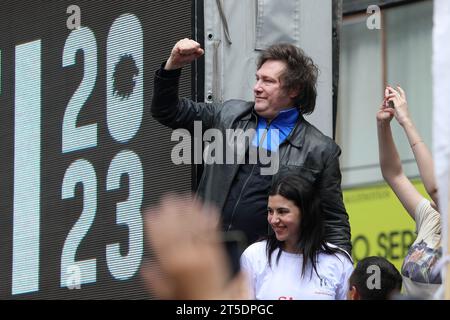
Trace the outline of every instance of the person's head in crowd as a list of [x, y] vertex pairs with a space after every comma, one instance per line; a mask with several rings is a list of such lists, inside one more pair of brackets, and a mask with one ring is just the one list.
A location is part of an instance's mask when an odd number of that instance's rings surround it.
[[399, 294], [402, 286], [402, 278], [395, 266], [386, 259], [382, 257], [373, 256], [371, 257], [366, 257], [358, 262], [349, 280], [348, 300], [387, 300], [392, 299]]
[[303, 50], [291, 44], [282, 43], [272, 45], [262, 52], [259, 57], [257, 62], [256, 83], [254, 87], [255, 103], [255, 109], [258, 114], [266, 118], [273, 118], [283, 109], [295, 107], [303, 114], [310, 114], [314, 111], [317, 93], [316, 88], [318, 73], [318, 69], [311, 58], [306, 55]]
[[267, 243], [267, 254], [269, 258], [269, 264], [271, 264], [271, 254], [278, 248], [282, 249], [278, 252], [277, 261], [279, 260], [282, 251], [303, 254], [304, 258], [303, 260], [302, 277], [308, 262], [312, 263], [313, 269], [317, 274], [316, 262], [317, 264], [317, 254], [320, 252], [334, 253], [336, 251], [328, 246], [324, 239], [324, 222], [317, 190], [310, 182], [299, 176], [287, 176], [276, 181], [272, 186], [269, 192], [268, 209], [268, 221], [274, 232], [269, 235]]

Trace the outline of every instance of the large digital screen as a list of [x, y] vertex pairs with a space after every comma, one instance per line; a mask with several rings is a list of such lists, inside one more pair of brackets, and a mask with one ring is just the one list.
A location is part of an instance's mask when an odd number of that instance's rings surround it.
[[[154, 72], [168, 56], [173, 45], [179, 39], [193, 36], [194, 1], [110, 0], [69, 1], [61, 0], [2, 0], [0, 6], [0, 151], [0, 299], [129, 299], [149, 297], [141, 280], [140, 270], [148, 253], [145, 243], [142, 209], [157, 202], [166, 191], [185, 192], [191, 190], [191, 166], [175, 166], [170, 159], [172, 145], [170, 131], [153, 120], [150, 114]], [[191, 72], [188, 67], [182, 73], [180, 95], [190, 97], [193, 91]]]

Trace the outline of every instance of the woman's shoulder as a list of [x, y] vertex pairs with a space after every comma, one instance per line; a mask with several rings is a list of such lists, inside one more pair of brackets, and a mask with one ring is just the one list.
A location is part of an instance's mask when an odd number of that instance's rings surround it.
[[252, 244], [245, 249], [243, 254], [248, 256], [249, 255], [259, 254], [267, 252], [266, 251], [267, 241], [265, 240], [261, 240], [263, 241], [259, 241]]
[[338, 261], [345, 265], [353, 265], [353, 260], [351, 256], [348, 252], [341, 248], [333, 244], [327, 242], [326, 244], [327, 246], [335, 251], [334, 253], [322, 252], [319, 254], [319, 258], [332, 260], [337, 262]]
[[263, 269], [267, 262], [266, 249], [266, 241], [261, 241], [252, 244], [244, 250], [241, 256], [241, 266], [248, 269], [257, 270]]

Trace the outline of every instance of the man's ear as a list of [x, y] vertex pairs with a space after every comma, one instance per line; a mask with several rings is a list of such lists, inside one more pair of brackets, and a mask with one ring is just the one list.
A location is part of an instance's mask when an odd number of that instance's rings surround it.
[[291, 89], [288, 93], [290, 98], [293, 99], [297, 97], [299, 95], [300, 91], [299, 89]]

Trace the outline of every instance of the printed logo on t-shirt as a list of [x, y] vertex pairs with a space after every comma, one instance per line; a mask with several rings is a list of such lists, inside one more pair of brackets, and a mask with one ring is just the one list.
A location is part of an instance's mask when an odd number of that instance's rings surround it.
[[321, 277], [320, 280], [320, 285], [321, 289], [323, 287], [330, 287], [331, 284], [329, 279], [325, 278], [326, 277]]
[[316, 290], [315, 293], [316, 294], [325, 295], [334, 297], [335, 295], [335, 285], [333, 280], [332, 282], [332, 280], [322, 276], [321, 275], [319, 280], [320, 282], [320, 289]]

